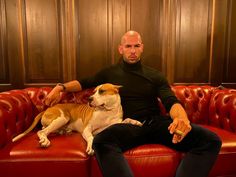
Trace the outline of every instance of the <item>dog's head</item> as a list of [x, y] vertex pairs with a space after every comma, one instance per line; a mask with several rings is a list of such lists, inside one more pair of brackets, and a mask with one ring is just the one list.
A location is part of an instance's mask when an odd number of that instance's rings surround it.
[[96, 107], [102, 109], [112, 109], [115, 105], [120, 104], [120, 101], [119, 88], [123, 86], [121, 86], [108, 83], [97, 86], [94, 90], [94, 94], [89, 97], [89, 105], [93, 107]]

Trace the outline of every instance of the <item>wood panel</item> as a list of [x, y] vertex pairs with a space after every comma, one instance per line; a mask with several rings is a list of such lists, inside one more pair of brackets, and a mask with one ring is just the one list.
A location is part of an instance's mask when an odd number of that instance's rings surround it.
[[62, 68], [62, 61], [60, 51], [60, 38], [58, 22], [58, 17], [59, 12], [58, 5], [56, 0], [36, 0], [32, 1], [30, 0], [26, 0], [25, 3], [25, 32], [25, 39], [24, 43], [25, 53], [24, 57], [25, 71], [25, 79], [26, 83], [30, 83], [57, 82], [62, 79], [62, 74], [61, 76]]
[[12, 89], [23, 88], [23, 84], [24, 82], [23, 78], [22, 61], [22, 57], [21, 32], [21, 2], [17, 0], [10, 0], [8, 1], [4, 0], [5, 4], [6, 10], [5, 8], [6, 22], [6, 44], [5, 42], [6, 50], [6, 56], [8, 65], [9, 73], [9, 82], [7, 86], [5, 87], [1, 87], [1, 90], [7, 90]]
[[236, 19], [236, 2], [232, 0], [230, 0], [228, 8], [229, 6], [228, 12], [230, 12], [229, 16], [228, 17], [228, 33], [227, 38], [226, 59], [224, 64], [223, 81], [222, 81], [224, 85], [229, 85], [227, 86], [235, 85], [236, 83], [236, 76], [235, 72], [236, 66]]
[[162, 37], [163, 35], [161, 19], [162, 18], [162, 0], [139, 0], [138, 4], [136, 0], [132, 0], [130, 9], [131, 8], [130, 12], [131, 16], [130, 23], [131, 29], [134, 30], [139, 31], [142, 36], [144, 45], [143, 62], [143, 63], [153, 67], [162, 71], [163, 70], [162, 61], [163, 63], [162, 52], [162, 42], [163, 38]]
[[212, 63], [210, 75], [210, 83], [215, 86], [220, 85], [222, 84], [223, 76], [223, 72], [225, 56], [226, 46], [227, 27], [228, 9], [228, 0], [216, 0], [215, 3], [215, 16], [213, 36], [214, 36], [213, 40], [212, 57]]
[[88, 1], [86, 0], [81, 0], [75, 2], [75, 8], [77, 13], [75, 18], [78, 18], [78, 34], [79, 40], [78, 38], [77, 61], [76, 65], [77, 71], [77, 78], [87, 77], [92, 75], [102, 68], [110, 64], [111, 64], [110, 58], [109, 54], [110, 46], [108, 46], [109, 40], [109, 22], [107, 14], [108, 14], [108, 0], [99, 0], [101, 1], [93, 0]]
[[211, 22], [209, 20], [211, 17], [211, 5], [210, 0], [202, 0], [194, 1], [184, 0], [180, 0], [177, 9], [179, 16], [177, 23], [176, 53], [174, 71], [174, 83], [209, 83], [208, 76], [209, 78], [209, 61], [210, 37], [210, 27]]
[[6, 40], [6, 24], [5, 7], [5, 2], [2, 0], [0, 0], [0, 72], [0, 85], [3, 85], [1, 86], [8, 84], [10, 82], [9, 79], [9, 67], [7, 57]]
[[236, 17], [235, 9], [236, 7], [236, 3], [231, 0], [217, 0], [215, 5], [216, 9], [215, 17], [214, 40], [212, 69], [211, 73], [212, 83], [214, 85], [223, 85], [223, 86], [236, 88], [236, 78], [235, 74], [236, 62], [236, 51], [235, 53], [236, 47], [236, 39], [235, 35], [236, 25], [235, 21]]
[[121, 37], [124, 33], [130, 29], [130, 0], [112, 0], [109, 7], [109, 23], [109, 28], [111, 32], [110, 35], [110, 39], [111, 51], [110, 55], [111, 61], [112, 63], [116, 63], [119, 61], [120, 57], [120, 55], [118, 51], [118, 46], [120, 43]]

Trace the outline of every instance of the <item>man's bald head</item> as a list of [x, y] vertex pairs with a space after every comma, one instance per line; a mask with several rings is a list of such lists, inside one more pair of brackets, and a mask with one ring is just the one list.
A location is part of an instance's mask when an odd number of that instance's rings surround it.
[[128, 37], [137, 36], [138, 38], [140, 43], [142, 43], [141, 35], [137, 32], [135, 31], [132, 30], [128, 31], [122, 36], [121, 40], [121, 44], [124, 44], [126, 42], [126, 38]]

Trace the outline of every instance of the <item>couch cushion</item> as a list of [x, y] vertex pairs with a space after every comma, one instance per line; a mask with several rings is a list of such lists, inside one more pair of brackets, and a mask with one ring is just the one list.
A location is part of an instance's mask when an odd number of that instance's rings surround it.
[[32, 132], [25, 137], [18, 141], [14, 143], [9, 144], [0, 150], [0, 171], [4, 171], [4, 177], [11, 177], [16, 175], [16, 171], [25, 177], [31, 176], [38, 177], [60, 176], [64, 177], [67, 176], [74, 177], [78, 176], [89, 177], [89, 158], [85, 151], [86, 147], [86, 143], [82, 137], [79, 133], [73, 133], [70, 135], [55, 135], [49, 136], [51, 141], [51, 145], [47, 148], [40, 148], [38, 142], [38, 138], [35, 132]]
[[[150, 145], [145, 145], [139, 146], [128, 151], [124, 153], [125, 156], [128, 161], [131, 168], [133, 172], [135, 177], [167, 177], [174, 176], [174, 173], [179, 163], [181, 158], [181, 154], [165, 146], [157, 144], [148, 144]], [[102, 177], [101, 172], [99, 168], [95, 157], [92, 158], [91, 169], [91, 173], [92, 171], [91, 177]]]

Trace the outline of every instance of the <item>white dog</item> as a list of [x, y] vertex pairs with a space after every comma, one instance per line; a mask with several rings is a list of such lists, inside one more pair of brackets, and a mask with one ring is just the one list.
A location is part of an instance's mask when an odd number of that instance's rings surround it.
[[24, 132], [15, 137], [12, 141], [14, 142], [18, 140], [30, 132], [37, 124], [40, 120], [43, 127], [42, 130], [38, 131], [37, 133], [41, 147], [47, 147], [51, 144], [47, 136], [52, 132], [67, 133], [74, 131], [80, 132], [85, 140], [87, 141], [87, 147], [86, 152], [91, 156], [94, 152], [92, 146], [94, 136], [109, 126], [113, 124], [120, 123], [128, 123], [140, 126], [142, 126], [141, 122], [128, 118], [123, 121], [122, 122], [123, 114], [119, 92], [120, 86], [115, 85], [107, 83], [100, 85], [95, 88], [95, 93], [89, 97], [89, 104], [58, 104], [37, 115], [30, 127]]

